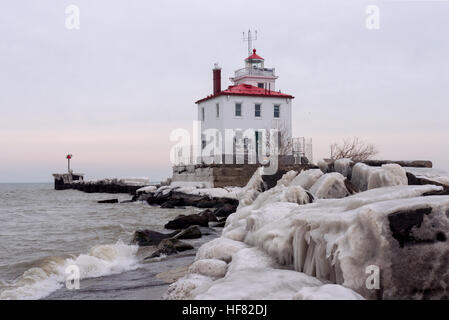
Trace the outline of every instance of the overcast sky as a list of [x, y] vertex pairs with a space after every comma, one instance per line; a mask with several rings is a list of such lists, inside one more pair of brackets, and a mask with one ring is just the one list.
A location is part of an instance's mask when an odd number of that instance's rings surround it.
[[[346, 137], [357, 136], [375, 144], [380, 151], [379, 159], [431, 159], [435, 167], [449, 169], [449, 2], [411, 1], [314, 0], [302, 1], [191, 1], [105, 0], [87, 1], [22, 0], [1, 2], [0, 17], [0, 182], [29, 182], [52, 181], [52, 172], [63, 172], [66, 168], [65, 153], [73, 153], [73, 167], [90, 178], [139, 176], [148, 176], [155, 182], [171, 175], [169, 133], [176, 128], [190, 129], [196, 116], [195, 101], [212, 92], [212, 63], [219, 62], [223, 69], [223, 87], [227, 86], [233, 71], [242, 67], [248, 49], [240, 37], [248, 28], [257, 29], [259, 37], [254, 46], [265, 61], [266, 67], [276, 67], [277, 88], [296, 97], [293, 101], [293, 135], [313, 138], [315, 160], [328, 156], [330, 143]], [[71, 3], [80, 7], [81, 30], [66, 30], [66, 7]], [[380, 7], [380, 30], [366, 29], [366, 6], [373, 4]]]

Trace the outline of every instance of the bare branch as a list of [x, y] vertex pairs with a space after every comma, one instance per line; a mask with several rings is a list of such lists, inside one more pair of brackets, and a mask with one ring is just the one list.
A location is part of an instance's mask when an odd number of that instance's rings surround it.
[[344, 139], [340, 144], [336, 142], [330, 145], [330, 158], [335, 160], [338, 159], [349, 158], [356, 161], [360, 161], [367, 160], [379, 153], [377, 149], [373, 144], [371, 144], [359, 139], [358, 137], [354, 137], [352, 140], [348, 139]]

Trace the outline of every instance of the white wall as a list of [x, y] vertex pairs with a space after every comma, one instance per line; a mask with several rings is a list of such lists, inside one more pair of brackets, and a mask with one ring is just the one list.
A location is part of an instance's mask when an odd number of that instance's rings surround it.
[[271, 91], [275, 91], [275, 82], [276, 78], [255, 77], [253, 77], [255, 76], [247, 76], [238, 80], [233, 84], [237, 85], [242, 84], [242, 83], [252, 85], [256, 87], [258, 87], [258, 83], [264, 83], [265, 85], [264, 89], [270, 89]]
[[[291, 99], [268, 97], [240, 96], [218, 96], [218, 97], [202, 102], [198, 104], [198, 120], [201, 120], [201, 108], [205, 108], [205, 118], [202, 124], [202, 132], [207, 129], [217, 129], [221, 132], [223, 139], [225, 136], [225, 129], [268, 129], [273, 128], [286, 129], [290, 138], [291, 136], [291, 122], [292, 106]], [[242, 117], [235, 117], [235, 103], [242, 103]], [[261, 104], [261, 117], [256, 119], [254, 111], [256, 102]], [[280, 118], [274, 118], [274, 105], [280, 105]], [[219, 118], [216, 117], [216, 103], [220, 104], [220, 114]]]

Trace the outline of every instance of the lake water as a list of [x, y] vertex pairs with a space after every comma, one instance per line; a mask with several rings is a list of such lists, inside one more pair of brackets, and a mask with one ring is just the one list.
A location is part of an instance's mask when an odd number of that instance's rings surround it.
[[[163, 226], [166, 222], [180, 214], [185, 214], [199, 210], [194, 208], [178, 209], [161, 209], [142, 202], [111, 204], [97, 204], [98, 200], [117, 198], [121, 201], [129, 200], [132, 196], [123, 194], [88, 194], [73, 190], [55, 191], [52, 184], [0, 184], [0, 299], [160, 299], [167, 288], [167, 283], [154, 276], [161, 272], [187, 265], [193, 261], [195, 251], [190, 251], [161, 259], [143, 260], [144, 256], [137, 246], [129, 244], [135, 229], [149, 229], [165, 232]], [[81, 272], [80, 290], [68, 290], [65, 285], [68, 274], [67, 268], [75, 264]], [[189, 241], [196, 248], [213, 237], [213, 235]]]

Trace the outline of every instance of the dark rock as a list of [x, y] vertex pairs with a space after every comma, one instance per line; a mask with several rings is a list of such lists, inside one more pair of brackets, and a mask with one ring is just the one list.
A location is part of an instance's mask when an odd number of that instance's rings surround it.
[[351, 182], [348, 178], [345, 178], [344, 183], [346, 188], [350, 194], [354, 194], [359, 192], [358, 191], [357, 189]]
[[202, 237], [202, 233], [200, 229], [195, 225], [193, 225], [191, 226], [172, 237], [174, 239], [193, 239], [200, 238]]
[[264, 183], [264, 187], [265, 187], [263, 191], [269, 190], [275, 186], [276, 186], [278, 180], [281, 179], [284, 174], [288, 172], [287, 171], [283, 169], [278, 169], [276, 173], [272, 175], [262, 175], [262, 179]]
[[133, 238], [131, 242], [132, 244], [136, 244], [140, 246], [145, 246], [158, 245], [162, 240], [170, 238], [174, 236], [179, 232], [175, 232], [167, 234], [162, 233], [150, 230], [137, 230], [139, 231], [135, 231]]
[[226, 204], [216, 210], [215, 215], [217, 217], [228, 217], [228, 216], [236, 211], [237, 206], [228, 203]]
[[173, 198], [161, 204], [161, 208], [174, 208], [178, 206], [182, 206], [184, 205], [184, 201], [183, 203], [182, 199]]
[[218, 221], [216, 216], [214, 212], [216, 210], [207, 209], [199, 213], [199, 215], [208, 217], [208, 221], [211, 222], [211, 221], [213, 222]]
[[174, 244], [175, 248], [178, 252], [181, 252], [194, 249], [194, 247], [188, 243], [180, 241], [176, 241]]
[[159, 243], [157, 247], [160, 254], [170, 255], [175, 254], [179, 251], [175, 248], [175, 244], [177, 241], [178, 240], [168, 239], [164, 239]]
[[191, 214], [191, 215], [179, 217], [175, 219], [168, 222], [165, 226], [165, 228], [170, 229], [184, 229], [192, 225], [206, 226], [207, 228], [209, 220], [208, 217], [199, 215], [200, 214]]
[[184, 206], [197, 206], [197, 203], [204, 201], [209, 199], [209, 197], [200, 195], [190, 194], [186, 194], [178, 192], [174, 190], [171, 195], [171, 199], [180, 199], [180, 201], [182, 201]]
[[309, 203], [313, 203], [314, 201], [315, 200], [313, 194], [308, 191], [306, 191], [307, 194], [309, 199]]
[[107, 200], [101, 200], [97, 202], [101, 204], [110, 203], [117, 203], [119, 202], [118, 199], [109, 199]]
[[420, 228], [423, 221], [424, 215], [428, 215], [432, 212], [432, 208], [424, 208], [411, 211], [402, 211], [390, 214], [388, 218], [393, 237], [398, 241], [401, 248], [408, 244], [414, 244], [420, 242], [427, 242], [431, 239], [421, 239], [414, 237], [411, 231], [413, 227]]
[[199, 208], [213, 208], [217, 203], [217, 201], [213, 199], [205, 198], [207, 199], [203, 199], [198, 202], [197, 202], [195, 206]]
[[364, 161], [359, 161], [370, 166], [381, 166], [385, 164], [397, 164], [403, 167], [407, 167], [426, 168], [432, 168], [433, 166], [432, 162], [427, 160], [418, 160], [402, 161], [382, 160], [362, 160]]
[[227, 198], [214, 198], [216, 201], [216, 205], [213, 207], [218, 208], [219, 208], [227, 204], [231, 205], [235, 207], [236, 207], [239, 205], [239, 201], [237, 199]]

